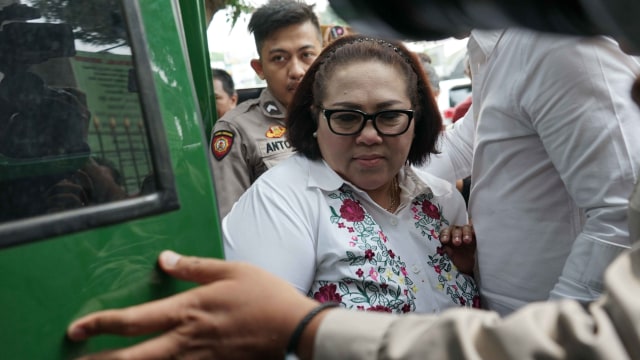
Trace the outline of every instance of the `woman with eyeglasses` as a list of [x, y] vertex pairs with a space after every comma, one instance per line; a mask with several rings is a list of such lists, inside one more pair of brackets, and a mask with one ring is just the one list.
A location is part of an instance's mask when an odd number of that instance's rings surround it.
[[[262, 175], [239, 200], [222, 223], [226, 258], [253, 263], [287, 280], [302, 292], [319, 301], [336, 303], [348, 308], [398, 313], [414, 312], [437, 312], [452, 306], [479, 307], [479, 294], [471, 273], [473, 261], [460, 261], [456, 267], [439, 241], [439, 231], [449, 225], [468, 223], [464, 200], [452, 184], [413, 168], [427, 161], [430, 154], [436, 153], [436, 142], [442, 126], [441, 118], [419, 60], [401, 44], [357, 35], [339, 38], [326, 47], [306, 73], [289, 108], [287, 138], [298, 153]], [[467, 244], [467, 254], [472, 258], [474, 243]]]

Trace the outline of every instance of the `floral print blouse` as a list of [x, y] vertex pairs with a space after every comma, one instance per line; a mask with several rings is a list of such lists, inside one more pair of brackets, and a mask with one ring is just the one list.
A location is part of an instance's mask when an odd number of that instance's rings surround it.
[[262, 267], [286, 279], [299, 289], [320, 302], [335, 301], [347, 308], [397, 313], [416, 312], [437, 312], [452, 306], [479, 307], [479, 293], [473, 278], [459, 272], [441, 248], [438, 238], [440, 229], [449, 225], [468, 223], [464, 201], [454, 187], [445, 181], [407, 166], [400, 172], [401, 202], [396, 214], [389, 213], [371, 200], [367, 194], [344, 181], [322, 161], [311, 161], [300, 155], [295, 155], [262, 176], [242, 197], [223, 221], [226, 259], [247, 261]]

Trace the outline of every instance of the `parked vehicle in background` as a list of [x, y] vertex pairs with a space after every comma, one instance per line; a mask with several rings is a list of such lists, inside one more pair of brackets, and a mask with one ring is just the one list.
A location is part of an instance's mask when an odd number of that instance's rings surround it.
[[448, 125], [452, 123], [453, 111], [456, 105], [465, 100], [471, 93], [471, 80], [467, 77], [453, 79], [443, 80], [440, 81], [440, 94], [438, 97], [438, 105], [443, 118], [444, 124]]

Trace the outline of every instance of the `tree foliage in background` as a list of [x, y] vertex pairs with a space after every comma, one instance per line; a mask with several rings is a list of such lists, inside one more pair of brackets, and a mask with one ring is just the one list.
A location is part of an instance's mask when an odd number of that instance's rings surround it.
[[207, 25], [209, 24], [217, 11], [227, 8], [229, 9], [228, 21], [230, 22], [232, 28], [236, 23], [241, 14], [250, 13], [255, 9], [245, 0], [205, 0], [206, 16]]

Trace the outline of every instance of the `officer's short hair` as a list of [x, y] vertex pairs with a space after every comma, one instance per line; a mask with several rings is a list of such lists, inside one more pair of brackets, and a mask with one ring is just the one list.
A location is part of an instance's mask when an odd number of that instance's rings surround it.
[[254, 34], [255, 43], [259, 56], [265, 40], [272, 34], [281, 29], [292, 25], [301, 24], [309, 21], [316, 27], [318, 34], [318, 38], [322, 41], [319, 21], [313, 10], [314, 5], [309, 5], [299, 1], [293, 0], [271, 0], [253, 12], [248, 27], [248, 31]]

